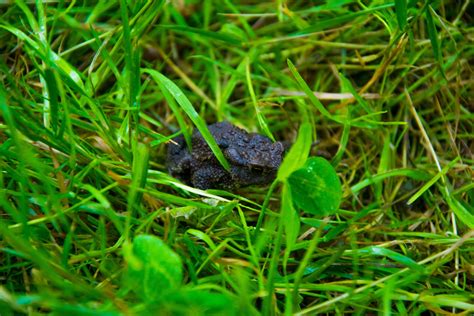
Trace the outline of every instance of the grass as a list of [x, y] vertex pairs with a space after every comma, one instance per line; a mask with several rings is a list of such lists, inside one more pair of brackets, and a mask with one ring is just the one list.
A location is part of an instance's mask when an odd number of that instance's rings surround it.
[[[466, 315], [474, 313], [473, 278], [474, 229], [473, 140], [473, 19], [470, 1], [315, 1], [312, 5], [307, 1], [120, 1], [87, 2], [35, 1], [0, 2], [0, 315], [147, 315], [151, 314], [216, 315], [311, 315], [315, 314]], [[224, 167], [227, 162], [207, 130], [206, 123], [224, 120], [292, 145], [273, 185], [245, 188], [230, 192], [215, 190], [203, 191], [181, 184], [167, 173], [165, 163], [166, 142], [182, 132], [188, 140], [193, 127], [201, 131]], [[308, 181], [336, 170], [343, 191], [329, 192], [336, 209], [318, 209], [319, 200], [309, 186], [297, 185], [305, 171], [293, 172], [316, 161], [308, 156], [321, 156], [333, 165], [308, 176]]]

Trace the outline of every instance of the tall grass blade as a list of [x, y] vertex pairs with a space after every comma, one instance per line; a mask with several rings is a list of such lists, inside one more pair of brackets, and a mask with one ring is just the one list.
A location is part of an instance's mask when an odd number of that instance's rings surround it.
[[220, 163], [226, 170], [230, 170], [230, 166], [216, 142], [207, 127], [206, 123], [196, 111], [188, 99], [180, 89], [169, 79], [157, 71], [152, 69], [143, 69], [142, 71], [151, 75], [154, 80], [160, 85], [167, 89], [198, 129], [201, 133], [203, 137], [206, 141]]

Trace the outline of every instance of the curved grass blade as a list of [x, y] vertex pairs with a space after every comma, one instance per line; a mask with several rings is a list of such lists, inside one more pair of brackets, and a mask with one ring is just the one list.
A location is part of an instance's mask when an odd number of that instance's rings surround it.
[[427, 172], [419, 170], [407, 169], [396, 169], [380, 174], [374, 175], [373, 177], [363, 180], [351, 187], [351, 191], [354, 195], [364, 188], [368, 186], [379, 182], [387, 178], [398, 176], [403, 176], [411, 178], [415, 180], [425, 181], [431, 178], [430, 174]]
[[433, 18], [433, 11], [432, 7], [428, 4], [425, 11], [426, 23], [428, 34], [431, 44], [434, 56], [438, 63], [439, 69], [444, 79], [447, 79], [444, 71], [443, 62], [440, 44], [438, 40], [438, 34]]
[[275, 139], [270, 130], [267, 123], [265, 118], [259, 109], [257, 100], [253, 87], [251, 79], [250, 70], [250, 62], [248, 58], [246, 61], [246, 77], [248, 88], [256, 114], [259, 124], [266, 136], [270, 138], [275, 143]]
[[474, 229], [474, 207], [473, 207], [467, 203], [464, 204], [463, 201], [460, 201], [446, 193], [444, 189], [440, 191], [443, 192], [443, 195], [449, 206], [459, 220], [461, 222], [465, 224], [470, 229]]
[[201, 133], [203, 137], [206, 141], [214, 154], [220, 163], [226, 170], [230, 170], [230, 166], [223, 154], [221, 150], [212, 136], [205, 122], [199, 115], [194, 108], [189, 100], [180, 89], [176, 84], [156, 70], [150, 69], [142, 69], [143, 73], [148, 73], [159, 85], [164, 87], [173, 97], [181, 107], [191, 120]]
[[343, 87], [353, 95], [353, 96], [361, 107], [369, 114], [373, 113], [373, 111], [369, 106], [367, 102], [361, 97], [355, 89], [350, 81], [341, 73], [339, 73], [339, 78], [341, 79]]
[[143, 194], [140, 189], [144, 188], [146, 183], [148, 171], [149, 157], [149, 150], [147, 146], [143, 144], [139, 143], [135, 146], [133, 157], [132, 172], [131, 174], [132, 180], [129, 191], [128, 198], [128, 213], [130, 217], [133, 209], [138, 209], [138, 205], [140, 204], [142, 195]]
[[370, 13], [389, 8], [394, 6], [393, 2], [386, 4], [360, 11], [347, 14], [333, 18], [326, 19], [322, 20], [315, 24], [309, 27], [289, 35], [292, 36], [302, 36], [321, 31], [330, 28], [335, 27], [347, 22], [352, 21], [356, 18], [360, 16], [368, 15]]
[[284, 253], [283, 266], [285, 270], [292, 250], [296, 242], [296, 240], [300, 230], [300, 222], [299, 215], [293, 204], [292, 192], [289, 183], [285, 182], [282, 189], [281, 198], [282, 199], [281, 206], [281, 215], [285, 220], [285, 225], [284, 225], [286, 241], [286, 248]]
[[[67, 62], [58, 55], [52, 51], [51, 51], [49, 55], [50, 61], [53, 65], [57, 66], [59, 70], [60, 70], [66, 75], [80, 88], [81, 92], [86, 90], [83, 84], [80, 73], [73, 67]], [[7, 24], [0, 24], [0, 28], [2, 28], [8, 31], [17, 37], [25, 42], [44, 60], [48, 59], [48, 57], [42, 49], [38, 43], [29, 37], [23, 32], [18, 29], [11, 26]], [[84, 92], [84, 95], [89, 95]]]
[[228, 34], [220, 33], [187, 26], [173, 25], [160, 25], [159, 28], [165, 29], [182, 33], [187, 33], [193, 35], [195, 34], [206, 39], [220, 41], [224, 43], [236, 46], [241, 46], [242, 43], [240, 39], [235, 36]]
[[360, 254], [364, 254], [376, 256], [383, 256], [391, 259], [412, 269], [421, 272], [425, 271], [422, 266], [412, 259], [389, 249], [384, 248], [376, 246], [372, 246], [366, 248], [360, 249], [356, 251]]
[[455, 159], [447, 165], [430, 180], [424, 185], [408, 200], [407, 205], [411, 205], [412, 204], [426, 191], [440, 179], [445, 176], [448, 171], [459, 161], [460, 157], [458, 157]]
[[324, 106], [314, 94], [300, 74], [294, 65], [291, 61], [292, 60], [287, 59], [287, 62], [291, 72], [295, 78], [297, 82], [300, 87], [305, 93], [310, 100], [313, 105], [317, 108], [322, 115], [328, 118], [337, 122], [341, 123], [341, 121], [335, 118], [328, 112]]
[[165, 87], [160, 85], [159, 88], [172, 111], [175, 115], [177, 121], [181, 131], [184, 137], [189, 149], [191, 149], [191, 134], [187, 126], [184, 118], [175, 100], [171, 94]]

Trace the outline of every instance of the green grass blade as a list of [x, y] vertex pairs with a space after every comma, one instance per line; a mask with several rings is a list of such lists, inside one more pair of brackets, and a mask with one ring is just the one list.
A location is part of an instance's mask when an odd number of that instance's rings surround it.
[[135, 53], [132, 46], [132, 40], [127, 9], [127, 1], [121, 0], [120, 5], [123, 29], [124, 38], [123, 38], [125, 54], [125, 69], [126, 77], [128, 80], [128, 85], [126, 85], [126, 91], [128, 92], [129, 106], [132, 112], [132, 116], [130, 116], [134, 118], [134, 123], [138, 125], [138, 120], [139, 106], [137, 96], [138, 98], [139, 86], [139, 68], [135, 62]]
[[157, 71], [152, 69], [143, 69], [142, 71], [151, 75], [154, 80], [168, 90], [201, 133], [203, 137], [206, 141], [220, 163], [226, 170], [230, 170], [230, 166], [216, 142], [208, 129], [205, 121], [201, 118], [192, 105], [188, 99], [180, 89], [169, 79]]
[[249, 59], [247, 59], [246, 66], [246, 75], [247, 85], [254, 107], [259, 124], [265, 135], [275, 142], [275, 139], [271, 132], [269, 128], [266, 120], [262, 113], [261, 113], [252, 83], [251, 79], [250, 68], [250, 63]]
[[203, 29], [186, 26], [174, 25], [160, 25], [157, 27], [167, 30], [176, 31], [174, 32], [189, 34], [193, 35], [197, 35], [203, 39], [203, 40], [208, 39], [221, 42], [235, 46], [239, 46], [242, 44], [239, 38], [230, 34], [223, 33], [204, 30]]
[[393, 251], [385, 248], [374, 246], [373, 247], [369, 247], [357, 250], [361, 254], [366, 254], [376, 256], [383, 256], [391, 259], [410, 268], [411, 269], [418, 272], [423, 272], [425, 269], [415, 261], [410, 258]]
[[[420, 1], [416, 0], [372, 1], [349, 0], [313, 1], [150, 1], [60, 1], [18, 0], [0, 8], [0, 314], [119, 315], [126, 314], [213, 315], [414, 314], [473, 313], [470, 267], [474, 233], [474, 185], [472, 181], [472, 73], [471, 8], [467, 0]], [[274, 182], [229, 190], [202, 190], [188, 186], [169, 174], [166, 144], [182, 134], [191, 151], [193, 130], [202, 133], [212, 147], [206, 124], [225, 120], [280, 141], [287, 149]], [[149, 240], [134, 250], [131, 241], [139, 236], [158, 236], [163, 242]], [[249, 169], [244, 160], [240, 166], [232, 165], [231, 177]], [[126, 281], [128, 268], [135, 267], [135, 287]], [[195, 157], [190, 174], [208, 163]], [[267, 171], [251, 165], [252, 176]], [[179, 266], [182, 272], [178, 278], [169, 273]], [[221, 167], [211, 151], [212, 166]], [[325, 165], [314, 163], [324, 157]]]
[[286, 271], [288, 260], [295, 244], [300, 230], [300, 221], [299, 216], [297, 210], [293, 206], [293, 201], [291, 192], [290, 187], [288, 183], [284, 183], [282, 188], [281, 199], [281, 214], [285, 221], [285, 234], [286, 242], [285, 246], [286, 246], [284, 255], [283, 260], [283, 267], [284, 271]]
[[342, 133], [337, 152], [336, 153], [331, 161], [331, 165], [335, 166], [339, 164], [346, 150], [349, 140], [350, 133], [351, 129], [351, 125], [347, 120], [344, 124]]
[[339, 77], [342, 83], [344, 90], [349, 91], [353, 96], [361, 107], [364, 109], [367, 114], [372, 114], [374, 111], [370, 108], [368, 104], [357, 92], [350, 81], [341, 73], [339, 73]]
[[431, 179], [416, 192], [407, 202], [408, 205], [412, 204], [423, 194], [441, 178], [444, 177], [447, 172], [458, 162], [460, 158], [458, 157], [455, 159], [447, 165]]
[[397, 20], [400, 30], [404, 30], [407, 23], [407, 0], [395, 0], [395, 10], [397, 18]]
[[327, 19], [322, 20], [309, 27], [289, 35], [294, 37], [304, 36], [313, 33], [319, 32], [329, 28], [336, 27], [342, 24], [350, 21], [354, 21], [355, 18], [386, 9], [394, 6], [394, 3], [389, 3], [357, 12], [347, 14], [333, 18]]
[[291, 173], [303, 166], [307, 159], [310, 151], [312, 139], [311, 126], [309, 123], [302, 123], [299, 129], [298, 137], [295, 143], [290, 149], [288, 153], [285, 157], [278, 171], [277, 178], [278, 181], [283, 182], [289, 177]]
[[149, 150], [147, 146], [143, 144], [139, 143], [132, 149], [134, 150], [132, 167], [131, 174], [132, 181], [129, 189], [127, 203], [127, 210], [128, 214], [127, 221], [127, 229], [126, 233], [128, 234], [130, 227], [131, 219], [135, 211], [140, 209], [140, 205], [142, 201], [143, 194], [141, 190], [145, 187], [147, 180], [148, 169], [149, 161]]
[[288, 58], [287, 62], [291, 72], [295, 78], [299, 86], [305, 93], [310, 100], [313, 105], [318, 109], [321, 114], [329, 119], [334, 120], [338, 122], [340, 122], [340, 121], [336, 119], [329, 113], [321, 102], [314, 94], [307, 84], [301, 76], [296, 68], [290, 60]]
[[388, 171], [384, 173], [375, 175], [367, 179], [365, 179], [356, 184], [351, 187], [351, 193], [355, 194], [364, 188], [368, 186], [379, 182], [387, 178], [398, 176], [403, 176], [411, 178], [419, 181], [423, 181], [427, 180], [431, 178], [430, 174], [426, 172], [421, 170], [409, 169], [396, 169], [394, 170]]
[[[454, 213], [459, 220], [470, 229], [474, 229], [474, 207], [466, 203], [464, 204], [457, 199], [453, 197], [446, 193], [443, 194], [450, 208]], [[442, 192], [445, 192], [445, 189], [441, 189]]]
[[433, 17], [434, 11], [430, 5], [428, 5], [425, 11], [426, 25], [428, 32], [428, 36], [430, 40], [434, 56], [438, 63], [439, 69], [446, 80], [446, 76], [444, 70], [443, 62], [443, 58], [440, 45], [438, 38], [438, 33], [434, 21]]
[[[44, 102], [48, 101], [50, 105], [48, 113], [51, 118], [51, 127], [54, 132], [58, 134], [59, 118], [59, 101], [58, 103], [59, 95], [58, 88], [55, 75], [53, 70], [48, 68], [49, 69], [45, 69], [44, 75], [44, 79], [47, 89], [47, 95], [46, 93], [47, 100]], [[49, 124], [45, 125], [49, 127]]]
[[176, 121], [178, 122], [178, 126], [180, 127], [180, 131], [182, 132], [187, 144], [189, 149], [191, 150], [191, 134], [187, 126], [181, 110], [177, 104], [175, 99], [167, 89], [162, 85], [159, 86], [159, 87], [167, 103], [176, 117]]

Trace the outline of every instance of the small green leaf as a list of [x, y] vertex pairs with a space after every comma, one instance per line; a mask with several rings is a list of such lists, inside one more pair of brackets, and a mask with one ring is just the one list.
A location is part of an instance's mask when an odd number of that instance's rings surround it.
[[335, 213], [338, 209], [341, 201], [342, 195], [341, 183], [332, 165], [326, 159], [319, 157], [313, 157], [308, 159], [304, 167], [293, 172], [288, 179], [294, 203], [305, 212], [320, 215], [329, 215]]
[[132, 290], [142, 297], [146, 301], [153, 301], [157, 299], [164, 293], [170, 290], [178, 288], [182, 284], [183, 275], [181, 258], [165, 243], [160, 239], [151, 235], [140, 235], [134, 239], [131, 253], [125, 255], [128, 263], [127, 281]]

